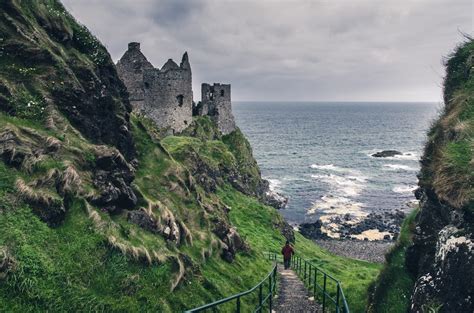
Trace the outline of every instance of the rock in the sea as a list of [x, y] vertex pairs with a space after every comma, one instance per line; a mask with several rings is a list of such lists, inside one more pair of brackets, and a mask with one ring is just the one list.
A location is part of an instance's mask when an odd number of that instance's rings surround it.
[[322, 223], [319, 219], [315, 222], [311, 223], [304, 223], [299, 225], [299, 230], [302, 235], [310, 239], [325, 239], [329, 237], [326, 234], [321, 231]]
[[372, 154], [372, 157], [392, 157], [398, 155], [402, 155], [402, 153], [398, 151], [394, 150], [385, 150]]
[[287, 206], [288, 202], [288, 198], [279, 193], [278, 193], [274, 191], [270, 190], [266, 192], [264, 200], [264, 203], [277, 209], [283, 209]]

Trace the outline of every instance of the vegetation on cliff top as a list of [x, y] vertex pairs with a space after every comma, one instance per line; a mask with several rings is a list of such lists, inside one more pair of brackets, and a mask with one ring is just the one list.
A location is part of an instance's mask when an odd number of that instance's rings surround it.
[[[263, 251], [278, 250], [284, 239], [279, 229], [284, 221], [275, 210], [262, 204], [257, 198], [266, 186], [253, 157], [250, 145], [239, 130], [222, 138], [209, 119], [200, 118], [181, 136], [162, 137], [154, 125], [144, 118], [130, 115], [130, 108], [124, 87], [105, 48], [55, 0], [31, 1], [7, 0], [1, 2], [0, 85], [0, 311], [30, 312], [35, 311], [151, 311], [174, 312], [202, 304], [250, 288], [270, 269], [271, 263], [264, 258]], [[296, 245], [299, 252], [341, 280], [353, 312], [364, 311], [367, 286], [379, 270], [379, 265], [337, 257], [319, 248], [297, 234]]]
[[474, 94], [474, 41], [470, 39], [461, 46], [446, 61], [447, 71], [444, 86], [444, 95], [445, 107], [439, 119], [433, 125], [428, 134], [428, 141], [422, 161], [423, 166], [420, 178], [420, 185], [434, 191], [440, 200], [445, 201], [456, 208], [465, 208], [474, 212]]

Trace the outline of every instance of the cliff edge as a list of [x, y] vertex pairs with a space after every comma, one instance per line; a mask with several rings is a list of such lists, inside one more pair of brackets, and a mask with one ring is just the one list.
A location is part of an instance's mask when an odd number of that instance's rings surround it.
[[419, 176], [419, 188], [415, 194], [420, 201], [420, 210], [417, 216], [412, 246], [408, 248], [406, 262], [407, 267], [416, 279], [411, 299], [410, 312], [422, 312], [430, 308], [436, 309], [440, 312], [474, 312], [474, 281], [469, 278], [474, 277], [474, 107], [474, 42], [470, 38], [466, 43], [459, 47], [446, 62], [446, 77], [444, 83], [444, 97], [445, 107], [439, 119], [434, 123], [429, 132], [424, 154], [421, 161], [422, 167]]

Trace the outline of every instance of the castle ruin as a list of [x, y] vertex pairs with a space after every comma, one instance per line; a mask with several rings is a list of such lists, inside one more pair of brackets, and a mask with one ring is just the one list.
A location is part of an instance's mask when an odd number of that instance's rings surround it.
[[220, 84], [216, 83], [213, 85], [203, 83], [201, 87], [201, 115], [208, 115], [216, 124], [219, 130], [224, 134], [228, 134], [235, 130], [236, 127], [234, 118], [232, 113], [231, 102], [231, 88], [230, 84]]
[[159, 128], [168, 130], [172, 133], [178, 133], [184, 130], [192, 121], [194, 115], [208, 116], [215, 122], [219, 130], [224, 134], [228, 134], [236, 128], [231, 108], [231, 100], [230, 85], [214, 83], [214, 85], [202, 84], [202, 101], [193, 107], [192, 74], [187, 52], [183, 56], [180, 65], [176, 64], [171, 58], [159, 69], [155, 68], [146, 58], [140, 50], [140, 44], [136, 42], [130, 42], [127, 50], [117, 64], [117, 72], [127, 88], [130, 101], [135, 111], [139, 112], [152, 119]]

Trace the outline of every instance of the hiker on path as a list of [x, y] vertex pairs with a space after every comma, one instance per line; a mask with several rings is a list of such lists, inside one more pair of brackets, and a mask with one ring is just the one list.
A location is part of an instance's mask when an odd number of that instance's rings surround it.
[[290, 244], [291, 243], [287, 240], [285, 245], [282, 249], [281, 252], [283, 256], [284, 262], [284, 268], [286, 269], [290, 268], [291, 260], [292, 255], [294, 254], [294, 250]]

